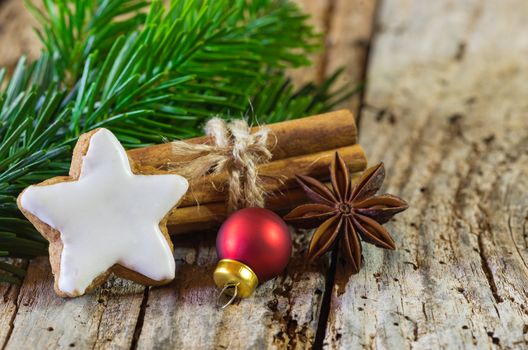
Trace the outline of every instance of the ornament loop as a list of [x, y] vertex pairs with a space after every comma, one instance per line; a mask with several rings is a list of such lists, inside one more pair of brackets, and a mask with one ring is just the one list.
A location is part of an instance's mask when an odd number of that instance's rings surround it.
[[[217, 307], [221, 309], [225, 309], [225, 308], [233, 303], [236, 298], [238, 294], [238, 288], [239, 282], [232, 282], [234, 283], [229, 283], [225, 284], [221, 291], [219, 292], [217, 300]], [[222, 304], [222, 299], [226, 296], [231, 298], [226, 302]], [[229, 290], [231, 287], [233, 290], [231, 293]]]

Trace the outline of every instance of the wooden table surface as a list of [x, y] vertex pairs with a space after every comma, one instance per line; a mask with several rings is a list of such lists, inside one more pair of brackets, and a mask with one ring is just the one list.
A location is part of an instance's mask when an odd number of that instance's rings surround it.
[[[189, 349], [309, 348], [313, 346], [344, 349], [528, 348], [528, 26], [528, 2], [521, 0], [301, 0], [317, 27], [326, 33], [325, 53], [315, 57], [316, 67], [292, 73], [297, 81], [320, 80], [342, 64], [348, 66], [343, 81], [367, 82], [365, 92], [345, 104], [359, 115], [360, 141], [372, 163], [384, 160], [388, 174], [385, 189], [408, 200], [411, 208], [387, 225], [398, 245], [397, 251], [385, 251], [364, 245], [366, 268], [348, 280], [329, 260], [307, 266], [302, 258], [310, 234], [295, 232], [295, 254], [285, 274], [259, 287], [256, 295], [219, 312], [214, 306], [216, 290], [211, 277], [215, 262], [214, 234], [175, 238], [177, 269], [177, 279], [167, 287], [149, 289], [116, 279], [93, 294], [69, 301], [54, 296], [48, 261], [42, 257], [29, 263], [28, 277], [20, 288], [0, 285], [0, 347], [7, 349], [88, 348]], [[10, 67], [22, 51], [36, 56], [38, 49], [20, 0], [5, 0], [0, 3], [0, 61]]]

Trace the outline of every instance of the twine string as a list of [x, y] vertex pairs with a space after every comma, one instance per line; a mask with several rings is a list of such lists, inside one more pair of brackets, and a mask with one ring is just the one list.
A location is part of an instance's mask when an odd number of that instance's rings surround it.
[[271, 161], [272, 155], [267, 146], [270, 129], [263, 127], [251, 134], [250, 128], [245, 120], [236, 120], [227, 122], [219, 118], [213, 118], [206, 123], [204, 131], [213, 140], [213, 144], [192, 144], [182, 141], [172, 141], [172, 151], [175, 156], [193, 157], [193, 160], [187, 162], [171, 164], [171, 169], [181, 175], [192, 180], [198, 179], [210, 173], [216, 174], [224, 171], [228, 173], [227, 183], [228, 188], [227, 195], [227, 206], [229, 213], [244, 207], [263, 207], [265, 203], [265, 192], [258, 174], [258, 165]]

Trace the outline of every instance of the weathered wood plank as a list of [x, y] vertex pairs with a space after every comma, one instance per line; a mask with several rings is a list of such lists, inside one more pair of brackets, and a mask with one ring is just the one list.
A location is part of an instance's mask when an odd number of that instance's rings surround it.
[[45, 256], [32, 261], [28, 269], [28, 274], [18, 296], [18, 312], [14, 321], [13, 330], [6, 343], [5, 349], [36, 349], [76, 347], [81, 348], [128, 348], [131, 344], [142, 299], [143, 287], [135, 284], [116, 279], [108, 283], [93, 294], [73, 299], [64, 299], [56, 296], [53, 290], [53, 281], [49, 264]]
[[[16, 285], [10, 285], [6, 283], [0, 283], [0, 294], [1, 298], [0, 305], [0, 350], [4, 346], [11, 334], [13, 326], [13, 322], [18, 309], [17, 298], [20, 288]], [[27, 263], [19, 259], [5, 259], [6, 262], [12, 263], [16, 266], [23, 268], [25, 267]]]
[[217, 261], [213, 234], [198, 239], [198, 237], [175, 237], [177, 266], [177, 279], [167, 288], [151, 289], [138, 344], [138, 348], [239, 348], [254, 348], [294, 346], [305, 347], [313, 341], [317, 325], [320, 302], [324, 287], [326, 265], [309, 266], [304, 263], [303, 255], [308, 235], [295, 234], [295, 254], [286, 272], [279, 277], [260, 285], [254, 296], [240, 301], [222, 311], [216, 307], [217, 290], [212, 279], [212, 274]]
[[527, 283], [528, 157], [528, 105], [525, 101], [528, 77], [528, 43], [519, 30], [525, 26], [528, 9], [526, 2], [518, 0], [499, 1], [407, 1], [382, 1], [379, 29], [373, 48], [368, 74], [368, 87], [359, 138], [372, 162], [384, 160], [389, 177], [384, 189], [408, 199], [411, 205], [408, 211], [388, 225], [399, 247], [396, 252], [387, 252], [365, 245], [365, 269], [348, 281], [338, 269], [325, 342], [331, 348], [524, 348], [528, 345]]
[[0, 304], [0, 347], [6, 342], [10, 335], [12, 328], [12, 323], [15, 317], [17, 309], [16, 299], [18, 294], [18, 287], [14, 285], [0, 284], [0, 295], [2, 296], [2, 300]]
[[[329, 76], [340, 68], [344, 68], [344, 72], [336, 82], [337, 86], [349, 85], [361, 91], [365, 78], [365, 71], [368, 51], [372, 34], [377, 0], [334, 0], [332, 11], [334, 14], [328, 28], [326, 58], [325, 76]], [[361, 93], [358, 93], [343, 103], [341, 107], [350, 109], [357, 115], [360, 105]]]
[[331, 20], [332, 13], [331, 0], [294, 0], [304, 12], [310, 15], [310, 24], [314, 26], [316, 32], [321, 33], [324, 37], [324, 49], [322, 52], [314, 54], [309, 57], [313, 63], [312, 66], [289, 70], [288, 74], [292, 79], [295, 86], [302, 86], [310, 82], [317, 82], [319, 83], [324, 80], [326, 68], [325, 67], [327, 63], [325, 59], [327, 29]]
[[13, 69], [21, 55], [26, 55], [31, 59], [39, 56], [41, 45], [35, 34], [33, 29], [37, 24], [36, 20], [25, 10], [24, 2], [19, 0], [4, 0], [0, 2], [0, 67], [6, 67]]

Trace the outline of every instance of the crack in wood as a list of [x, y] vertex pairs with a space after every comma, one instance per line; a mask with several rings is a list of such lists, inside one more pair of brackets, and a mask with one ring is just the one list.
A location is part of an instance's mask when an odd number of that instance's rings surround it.
[[[6, 348], [14, 329], [15, 320], [19, 310], [20, 302], [21, 284], [20, 286], [14, 285], [9, 285], [4, 294], [3, 299], [4, 303], [8, 303], [10, 300], [14, 300], [13, 302], [15, 307], [8, 323], [9, 327], [8, 333], [7, 333], [3, 343], [0, 348], [2, 350]], [[28, 260], [22, 260], [15, 264], [19, 264], [23, 269], [27, 270], [28, 266]]]
[[403, 317], [413, 325], [413, 336], [412, 341], [416, 342], [416, 340], [417, 342], [419, 337], [418, 333], [419, 329], [418, 326], [418, 322], [406, 315]]
[[524, 240], [525, 246], [526, 247], [528, 247], [528, 233], [527, 229], [528, 223], [528, 213], [527, 213], [524, 219], [524, 222], [522, 228], [522, 235]]
[[516, 242], [514, 238], [512, 225], [511, 221], [513, 216], [509, 215], [507, 221], [508, 230], [510, 235], [510, 237], [519, 257], [521, 260], [525, 268], [525, 273], [527, 273], [528, 275], [528, 266], [521, 252], [519, 247]]
[[14, 329], [14, 325], [17, 313], [18, 313], [20, 301], [19, 299], [20, 287], [11, 285], [8, 289], [9, 290], [12, 288], [17, 288], [15, 299], [15, 308], [11, 316], [11, 318], [9, 322], [9, 330], [1, 347], [2, 350], [6, 349], [8, 343], [10, 339]]
[[[376, 0], [374, 7], [373, 15], [371, 21], [371, 32], [370, 36], [366, 42], [365, 47], [365, 58], [361, 68], [360, 77], [360, 83], [366, 82], [369, 64], [370, 64], [372, 43], [376, 38], [377, 29], [375, 31], [375, 25], [378, 21], [378, 17], [380, 14], [380, 7]], [[362, 113], [365, 101], [366, 93], [366, 83], [365, 83], [359, 94], [359, 104], [356, 117], [356, 121], [357, 127], [359, 132], [360, 127], [363, 113]]]
[[477, 233], [478, 248], [479, 246], [478, 252], [480, 257], [481, 263], [481, 267], [483, 271], [490, 288], [492, 294], [494, 299], [495, 299], [496, 303], [502, 303], [503, 301], [502, 297], [498, 293], [498, 291], [496, 283], [493, 272], [488, 262], [486, 257], [484, 245], [482, 237], [484, 232]]
[[[455, 193], [455, 201], [456, 205], [453, 206], [453, 215], [464, 222], [464, 217], [460, 209], [468, 205], [465, 192], [471, 187], [471, 181], [473, 177], [478, 171], [476, 160], [480, 158], [480, 151], [476, 145], [465, 138], [461, 129], [460, 122], [462, 118], [457, 116], [456, 118], [452, 117], [450, 119], [452, 126], [457, 130], [456, 134], [460, 136], [461, 140], [471, 147], [471, 152], [467, 157], [470, 167], [467, 173], [461, 176], [462, 180], [459, 184]], [[483, 235], [488, 234], [491, 238], [492, 234], [492, 229], [488, 220], [489, 214], [482, 204], [478, 204], [477, 207], [479, 213], [481, 214], [477, 220], [479, 231], [475, 233], [478, 249], [475, 249], [479, 255], [481, 268], [483, 272], [493, 297], [496, 303], [501, 303], [504, 301], [499, 293], [492, 268], [489, 263], [484, 244]], [[465, 293], [461, 292], [469, 306], [471, 303]], [[500, 318], [500, 313], [494, 304], [496, 313]], [[489, 142], [485, 145], [489, 148]], [[451, 249], [454, 249], [453, 245], [451, 243]], [[485, 152], [490, 151], [487, 148]]]
[[133, 350], [137, 349], [138, 343], [141, 333], [145, 317], [146, 309], [148, 306], [148, 302], [150, 289], [149, 287], [145, 287], [144, 289], [142, 302], [141, 303], [140, 310], [137, 319], [130, 348], [132, 350]]
[[[96, 339], [98, 339], [100, 334], [100, 330], [102, 321], [108, 301], [107, 292], [106, 288], [103, 287], [100, 292], [100, 294], [97, 298], [97, 301], [102, 307], [99, 318], [98, 317], [97, 325], [95, 333], [96, 335]], [[98, 342], [94, 341], [92, 348], [92, 350], [96, 348]], [[70, 343], [73, 344], [75, 343]]]
[[331, 300], [334, 288], [336, 274], [336, 270], [338, 257], [338, 245], [336, 244], [332, 251], [330, 267], [329, 268], [326, 277], [326, 281], [325, 288], [323, 296], [319, 313], [319, 318], [317, 326], [317, 329], [313, 345], [313, 349], [322, 349], [324, 344], [328, 323], [328, 319], [330, 311], [331, 304]]
[[[480, 258], [481, 268], [485, 276], [493, 297], [496, 303], [502, 303], [504, 300], [499, 294], [493, 271], [490, 265], [486, 254], [483, 237], [485, 233], [490, 237], [492, 237], [492, 230], [490, 222], [488, 220], [489, 214], [482, 203], [478, 203], [477, 206], [479, 217], [477, 218], [478, 230], [475, 234], [477, 238], [478, 252]], [[453, 211], [458, 218], [463, 219], [463, 214], [458, 210], [467, 205], [465, 191], [471, 187], [471, 179], [479, 172], [476, 159], [480, 159], [481, 150], [473, 143], [468, 143], [471, 147], [471, 152], [467, 157], [470, 167], [467, 173], [463, 178], [458, 187], [455, 196], [455, 203], [457, 203]], [[489, 152], [489, 144], [487, 144], [484, 152]], [[500, 317], [498, 310], [496, 314]], [[454, 124], [458, 125], [458, 121]], [[467, 141], [464, 137], [463, 139]]]
[[323, 18], [323, 31], [324, 49], [321, 55], [321, 59], [320, 64], [317, 68], [316, 76], [316, 80], [319, 84], [323, 83], [326, 79], [329, 60], [329, 34], [332, 28], [332, 20], [334, 16], [335, 4], [337, 0], [328, 0], [327, 6], [324, 13]]

